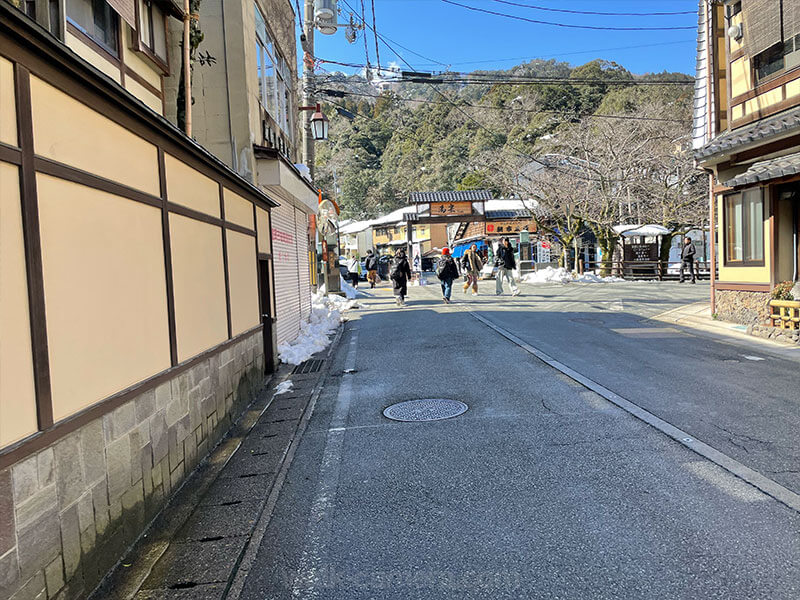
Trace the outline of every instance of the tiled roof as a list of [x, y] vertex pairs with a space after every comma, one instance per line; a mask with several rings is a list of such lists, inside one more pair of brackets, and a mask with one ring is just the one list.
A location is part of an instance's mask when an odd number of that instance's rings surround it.
[[467, 191], [452, 191], [430, 192], [412, 192], [409, 197], [409, 203], [415, 203], [444, 202], [472, 201], [483, 201], [492, 199], [492, 194], [487, 190], [469, 190]]
[[747, 171], [731, 179], [724, 182], [724, 185], [731, 187], [746, 185], [793, 175], [800, 173], [800, 153], [796, 153], [780, 157], [754, 163]]
[[785, 134], [795, 130], [800, 134], [800, 107], [783, 113], [773, 117], [759, 121], [748, 127], [740, 128], [717, 137], [695, 152], [695, 157], [700, 160], [707, 157], [734, 149], [739, 146], [756, 142], [766, 141], [773, 137]]
[[489, 219], [505, 219], [528, 218], [532, 217], [531, 211], [527, 209], [517, 209], [515, 210], [486, 210], [486, 217]]

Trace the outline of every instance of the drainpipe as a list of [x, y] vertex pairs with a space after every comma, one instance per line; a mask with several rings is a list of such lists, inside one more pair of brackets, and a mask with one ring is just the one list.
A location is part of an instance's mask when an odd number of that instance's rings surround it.
[[191, 101], [191, 88], [190, 55], [190, 25], [191, 17], [189, 0], [184, 0], [184, 14], [183, 21], [184, 25], [183, 38], [183, 62], [184, 76], [185, 114], [185, 133], [190, 138], [192, 134]]

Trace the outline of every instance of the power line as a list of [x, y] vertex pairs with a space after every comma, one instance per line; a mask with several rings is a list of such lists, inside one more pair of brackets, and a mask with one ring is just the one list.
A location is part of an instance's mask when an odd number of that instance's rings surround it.
[[[691, 43], [695, 43], [696, 39], [681, 40], [648, 44], [629, 45], [627, 46], [601, 48], [550, 54], [538, 56], [512, 57], [506, 58], [486, 59], [471, 61], [462, 61], [449, 63], [454, 65], [481, 64], [499, 62], [540, 60], [557, 57], [611, 51], [664, 46]], [[432, 64], [442, 64], [440, 63], [429, 63]]]
[[624, 12], [608, 12], [586, 11], [575, 10], [546, 7], [515, 2], [508, 0], [492, 0], [492, 1], [504, 4], [538, 10], [551, 12], [586, 15], [611, 16], [662, 16], [685, 15], [696, 15], [697, 11], [653, 12], [638, 13]]
[[[376, 34], [375, 36], [375, 40], [376, 60], [378, 68], [378, 75], [381, 71], [380, 57], [379, 52], [379, 44], [378, 39]], [[371, 5], [373, 25], [373, 31], [377, 31], [376, 24], [375, 4], [374, 0], [371, 0]], [[366, 31], [365, 34], [366, 37]]]
[[442, 2], [463, 8], [468, 10], [536, 24], [547, 25], [568, 28], [598, 30], [625, 31], [658, 31], [681, 30], [696, 30], [697, 26], [639, 27], [624, 27], [604, 26], [582, 25], [570, 24], [532, 19], [526, 17], [499, 12], [471, 6], [450, 0], [441, 0]]
[[[600, 118], [629, 120], [686, 123], [691, 121], [691, 118], [681, 119], [675, 119], [655, 117], [645, 117], [633, 115], [618, 115], [600, 114], [570, 115], [561, 111], [542, 109], [528, 109], [503, 106], [479, 105], [465, 103], [460, 106], [471, 108], [517, 112], [522, 112], [536, 114], [549, 114], [560, 115], [565, 117], [582, 118]], [[332, 92], [340, 92], [344, 95], [374, 98], [386, 98], [387, 96], [350, 91], [338, 90], [328, 90], [322, 89], [318, 92], [325, 94]], [[406, 102], [437, 105], [448, 105], [450, 103], [438, 102], [422, 99], [405, 98], [396, 94], [390, 98]]]

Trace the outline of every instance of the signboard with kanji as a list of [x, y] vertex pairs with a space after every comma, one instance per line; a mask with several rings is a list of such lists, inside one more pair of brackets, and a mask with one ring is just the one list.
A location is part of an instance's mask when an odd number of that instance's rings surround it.
[[536, 225], [533, 220], [527, 221], [510, 220], [506, 221], [496, 221], [486, 222], [486, 235], [501, 235], [518, 234], [524, 229], [531, 233], [536, 232]]
[[472, 215], [472, 202], [467, 202], [459, 201], [457, 202], [432, 202], [430, 205], [430, 216], [436, 216], [463, 215]]

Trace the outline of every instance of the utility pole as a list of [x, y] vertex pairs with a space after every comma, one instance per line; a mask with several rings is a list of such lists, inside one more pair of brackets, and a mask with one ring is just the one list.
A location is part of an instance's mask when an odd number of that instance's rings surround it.
[[[308, 106], [315, 105], [314, 94], [314, 18], [314, 0], [305, 0], [304, 9], [304, 39], [301, 39], [301, 45], [304, 52], [303, 69], [303, 105]], [[311, 113], [304, 115], [302, 139], [303, 145], [303, 161], [308, 168], [312, 181], [314, 177], [314, 142], [311, 123]]]

